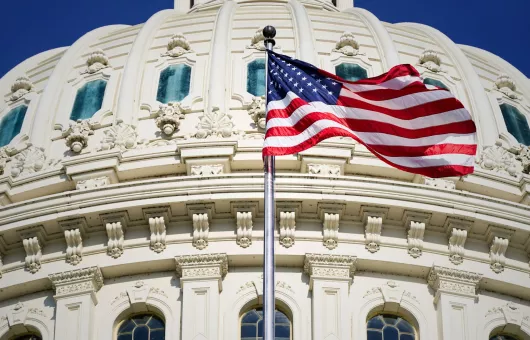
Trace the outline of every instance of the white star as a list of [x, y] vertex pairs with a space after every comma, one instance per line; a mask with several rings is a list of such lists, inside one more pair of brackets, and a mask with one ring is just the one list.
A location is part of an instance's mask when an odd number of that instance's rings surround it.
[[328, 91], [328, 94], [331, 95], [334, 93], [332, 91]]
[[292, 82], [293, 78], [291, 78], [293, 77], [289, 78], [289, 82]]
[[274, 84], [273, 83], [273, 81], [270, 81], [270, 85]]
[[285, 71], [284, 77], [288, 77], [288, 73], [286, 72]]
[[268, 91], [268, 94], [271, 94], [272, 92], [272, 90]]
[[296, 87], [298, 86], [298, 82], [297, 82], [293, 84], [295, 88]]
[[310, 75], [313, 77], [315, 77], [317, 75], [313, 73], [313, 74]]
[[332, 82], [332, 85], [336, 85], [337, 83], [336, 82]]
[[317, 92], [317, 88], [313, 88], [313, 92]]
[[305, 77], [303, 77], [302, 80], [304, 81], [308, 78]]
[[297, 75], [300, 76], [301, 74], [301, 72], [298, 72]]
[[292, 69], [294, 72], [297, 68], [296, 67], [292, 67]]
[[286, 66], [291, 66], [291, 64], [289, 63], [287, 63]]
[[322, 80], [321, 79], [317, 79], [317, 82], [320, 83], [321, 83]]
[[300, 93], [303, 92], [303, 88], [300, 88], [299, 91]]
[[321, 86], [325, 89], [327, 89], [327, 85], [325, 85]]
[[312, 83], [310, 82], [306, 84], [308, 85], [306, 86], [311, 87], [312, 85]]

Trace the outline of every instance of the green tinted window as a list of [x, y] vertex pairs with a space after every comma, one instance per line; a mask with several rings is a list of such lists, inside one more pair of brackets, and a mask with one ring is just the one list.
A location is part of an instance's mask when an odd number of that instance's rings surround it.
[[71, 114], [70, 119], [75, 121], [79, 120], [90, 119], [97, 111], [101, 109], [105, 92], [107, 81], [103, 80], [95, 80], [85, 84], [85, 85], [78, 90], [76, 96]]
[[28, 108], [29, 107], [25, 105], [21, 105], [9, 111], [7, 115], [3, 117], [0, 121], [0, 147], [4, 146], [10, 143], [13, 138], [20, 133], [21, 128]]
[[257, 59], [247, 64], [247, 91], [255, 96], [261, 96], [265, 95], [265, 59]]
[[506, 104], [501, 104], [500, 106], [502, 113], [508, 132], [514, 136], [519, 143], [526, 145], [530, 145], [530, 129], [527, 118], [516, 108], [510, 105]]
[[336, 75], [346, 80], [351, 81], [355, 81], [367, 78], [367, 71], [359, 65], [351, 63], [343, 63], [336, 66], [335, 69]]
[[157, 101], [164, 103], [182, 101], [190, 93], [191, 71], [191, 67], [183, 64], [169, 66], [163, 70], [160, 75], [157, 93]]

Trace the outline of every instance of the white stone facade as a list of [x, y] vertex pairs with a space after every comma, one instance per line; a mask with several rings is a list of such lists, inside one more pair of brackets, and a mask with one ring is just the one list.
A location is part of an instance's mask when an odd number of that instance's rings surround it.
[[[438, 30], [418, 24], [389, 24], [380, 22], [373, 14], [340, 0], [336, 7], [329, 1], [196, 1], [192, 9], [188, 0], [175, 0], [175, 9], [155, 13], [146, 23], [134, 26], [116, 25], [92, 30], [69, 47], [44, 52], [21, 63], [0, 79], [0, 119], [17, 105], [29, 105], [20, 133], [0, 151], [0, 340], [34, 332], [44, 339], [115, 340], [118, 325], [132, 314], [153, 313], [165, 321], [166, 340], [239, 340], [241, 315], [262, 302], [263, 201], [262, 146], [264, 134], [262, 100], [247, 91], [247, 64], [264, 56], [256, 30], [270, 24], [277, 27], [277, 50], [333, 72], [341, 62], [356, 63], [373, 77], [400, 63], [414, 64], [422, 75], [442, 82], [468, 107], [478, 127], [479, 147], [474, 173], [461, 178], [431, 179], [393, 169], [370, 154], [364, 146], [344, 138], [330, 139], [297, 155], [276, 158], [276, 295], [278, 308], [290, 318], [293, 340], [367, 340], [366, 322], [378, 313], [399, 315], [414, 326], [417, 340], [482, 340], [499, 333], [530, 340], [530, 151], [509, 134], [498, 105], [509, 102], [530, 120], [530, 80], [499, 57], [473, 47], [456, 45]], [[160, 72], [172, 64], [191, 66], [190, 94], [177, 103], [163, 104], [156, 100]], [[87, 82], [99, 79], [107, 81], [102, 107], [87, 122], [68, 121], [77, 91]]]

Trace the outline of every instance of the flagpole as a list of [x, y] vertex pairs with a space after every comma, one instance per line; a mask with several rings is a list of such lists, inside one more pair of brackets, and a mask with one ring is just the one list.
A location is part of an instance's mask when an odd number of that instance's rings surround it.
[[[263, 291], [264, 331], [264, 340], [274, 340], [275, 336], [275, 281], [274, 277], [275, 273], [274, 249], [275, 214], [274, 191], [275, 169], [275, 156], [266, 156], [264, 159], [264, 182], [265, 192], [264, 196], [265, 204], [264, 245]], [[271, 50], [275, 44], [274, 38], [276, 34], [276, 29], [272, 26], [266, 26], [263, 30], [263, 34], [265, 38], [264, 43], [267, 50]], [[266, 74], [265, 78], [266, 90], [268, 87], [268, 56], [266, 56]]]

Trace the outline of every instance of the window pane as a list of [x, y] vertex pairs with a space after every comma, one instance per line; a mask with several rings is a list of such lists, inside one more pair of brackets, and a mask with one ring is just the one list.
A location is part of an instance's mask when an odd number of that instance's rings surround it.
[[386, 340], [399, 340], [399, 335], [398, 331], [395, 327], [391, 326], [386, 326], [383, 330], [383, 339]]
[[244, 337], [248, 337], [255, 338], [257, 334], [256, 333], [256, 325], [242, 325], [241, 328], [241, 336]]
[[118, 340], [132, 340], [132, 333], [128, 333], [130, 334], [119, 335], [117, 339]]
[[414, 335], [408, 334], [401, 334], [400, 336], [400, 340], [415, 340], [415, 339]]
[[247, 64], [247, 91], [255, 96], [261, 96], [265, 95], [265, 59], [257, 59]]
[[367, 334], [367, 340], [382, 340], [382, 333], [378, 331], [368, 331]]
[[90, 119], [97, 111], [101, 109], [102, 104], [107, 83], [105, 80], [94, 80], [86, 84], [78, 90], [76, 96], [73, 108], [69, 119], [76, 121], [80, 119]]
[[276, 311], [275, 314], [275, 323], [284, 323], [289, 324], [289, 320], [285, 314], [279, 311]]
[[128, 333], [133, 331], [136, 324], [131, 320], [126, 320], [120, 327], [119, 331], [120, 335], [122, 333]]
[[343, 63], [336, 66], [335, 69], [336, 75], [346, 80], [352, 81], [356, 81], [362, 79], [367, 78], [367, 71], [359, 65], [350, 63]]
[[381, 317], [379, 316], [377, 316], [368, 321], [367, 326], [367, 328], [372, 329], [381, 329], [383, 328], [385, 324]]
[[530, 129], [527, 118], [516, 108], [510, 105], [506, 104], [501, 104], [500, 106], [502, 113], [508, 132], [513, 135], [518, 142], [525, 145], [530, 145]]
[[256, 323], [260, 318], [260, 317], [256, 311], [254, 310], [253, 310], [249, 312], [242, 318], [242, 323]]
[[392, 325], [396, 324], [398, 318], [391, 315], [384, 315], [383, 317], [387, 325]]
[[163, 321], [157, 316], [150, 314], [134, 315], [124, 322], [123, 322], [118, 331], [118, 340], [165, 340], [165, 326]]
[[156, 329], [162, 329], [164, 328], [164, 324], [162, 320], [157, 317], [153, 315], [149, 321], [148, 324], [151, 330]]
[[289, 338], [290, 334], [290, 325], [279, 325], [275, 326], [275, 336], [278, 337], [285, 337]]
[[169, 66], [160, 73], [157, 95], [157, 100], [162, 103], [175, 102], [181, 101], [188, 95], [190, 91], [191, 71], [191, 67], [183, 64]]
[[141, 315], [133, 317], [134, 322], [138, 325], [143, 325], [147, 324], [147, 323], [151, 317], [151, 315]]
[[423, 82], [425, 83], [423, 84], [431, 85], [446, 89], [448, 90], [448, 87], [442, 82], [438, 80], [430, 78], [425, 78]]
[[410, 333], [414, 334], [414, 330], [412, 326], [407, 322], [405, 320], [401, 319], [397, 324], [397, 326], [398, 330], [402, 333]]
[[150, 339], [148, 340], [165, 340], [165, 330], [151, 330], [150, 335]]
[[0, 147], [4, 146], [10, 143], [13, 138], [20, 133], [21, 128], [28, 108], [26, 105], [22, 105], [15, 108], [8, 112], [6, 116], [0, 121]]
[[149, 329], [147, 326], [143, 325], [144, 326], [140, 326], [136, 327], [133, 333], [133, 340], [150, 340], [149, 337]]

